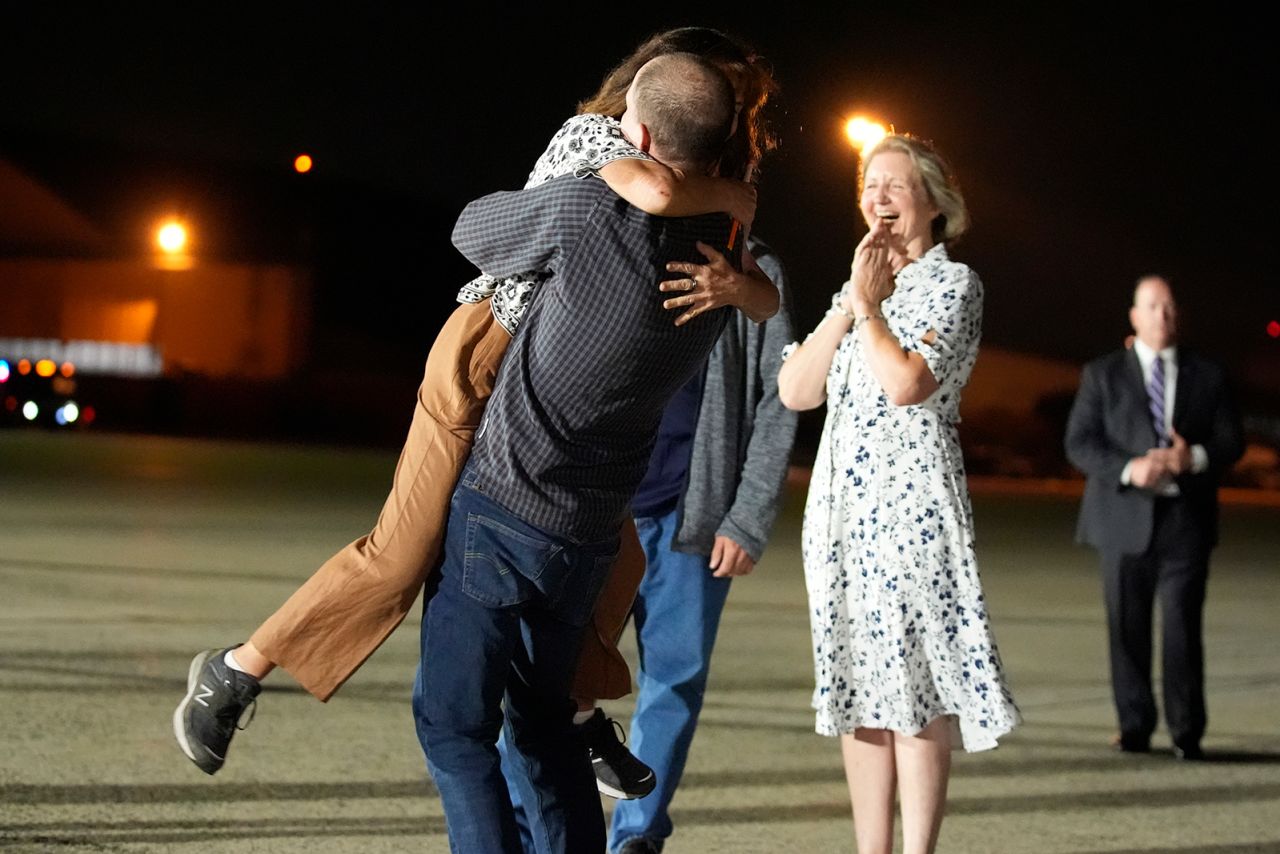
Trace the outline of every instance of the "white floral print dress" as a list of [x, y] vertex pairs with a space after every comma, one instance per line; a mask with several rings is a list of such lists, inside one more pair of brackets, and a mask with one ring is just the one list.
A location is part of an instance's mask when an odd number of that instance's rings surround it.
[[[848, 733], [859, 727], [884, 728], [913, 736], [940, 715], [954, 716], [960, 739], [953, 744], [970, 751], [990, 749], [1021, 720], [1005, 684], [975, 561], [973, 524], [957, 429], [960, 393], [976, 360], [982, 317], [982, 284], [967, 266], [950, 260], [941, 243], [897, 274], [895, 293], [881, 305], [888, 325], [905, 349], [921, 353], [941, 388], [920, 405], [892, 406], [865, 362], [858, 334], [846, 334], [834, 357], [827, 380], [827, 412], [804, 514], [803, 552], [814, 648], [816, 731], [827, 736]], [[937, 337], [929, 345], [922, 340], [932, 329]]]

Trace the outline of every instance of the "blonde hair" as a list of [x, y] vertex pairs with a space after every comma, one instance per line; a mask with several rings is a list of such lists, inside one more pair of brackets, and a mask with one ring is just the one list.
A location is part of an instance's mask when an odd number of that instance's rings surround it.
[[935, 242], [954, 242], [969, 228], [970, 219], [963, 196], [946, 162], [930, 142], [907, 134], [889, 134], [862, 157], [859, 179], [859, 192], [865, 183], [867, 166], [878, 153], [896, 152], [907, 154], [930, 200], [940, 211], [931, 224], [932, 238]]

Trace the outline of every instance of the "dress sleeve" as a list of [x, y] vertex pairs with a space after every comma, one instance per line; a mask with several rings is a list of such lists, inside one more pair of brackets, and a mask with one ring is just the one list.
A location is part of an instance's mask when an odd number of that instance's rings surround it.
[[[922, 301], [902, 342], [904, 351], [920, 353], [939, 387], [946, 387], [952, 379], [963, 386], [974, 363], [981, 334], [983, 291], [982, 282], [971, 269], [962, 264], [953, 264], [945, 276]], [[923, 340], [931, 331], [935, 334], [931, 344]]]
[[650, 160], [649, 156], [631, 144], [622, 133], [620, 122], [610, 117], [594, 114], [575, 115], [564, 123], [552, 138], [547, 148], [537, 162], [526, 184], [526, 188], [538, 185], [553, 178], [571, 174], [580, 178], [592, 175], [609, 162], [626, 158]]

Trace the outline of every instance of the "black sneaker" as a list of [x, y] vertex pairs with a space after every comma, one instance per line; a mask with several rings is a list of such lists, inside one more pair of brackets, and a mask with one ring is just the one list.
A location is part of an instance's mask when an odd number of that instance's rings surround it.
[[224, 659], [228, 648], [206, 650], [195, 656], [189, 667], [187, 694], [175, 711], [173, 718], [174, 732], [181, 750], [203, 771], [211, 775], [217, 772], [224, 764], [229, 744], [236, 730], [245, 728], [238, 723], [246, 708], [253, 705], [256, 711], [256, 697], [261, 689], [260, 683], [250, 675], [233, 669], [226, 664]]
[[597, 787], [600, 792], [617, 799], [633, 799], [640, 798], [650, 793], [656, 785], [656, 778], [653, 770], [639, 760], [626, 749], [620, 737], [623, 733], [622, 728], [615, 720], [606, 717], [601, 709], [596, 708], [592, 717], [581, 725], [597, 780]]

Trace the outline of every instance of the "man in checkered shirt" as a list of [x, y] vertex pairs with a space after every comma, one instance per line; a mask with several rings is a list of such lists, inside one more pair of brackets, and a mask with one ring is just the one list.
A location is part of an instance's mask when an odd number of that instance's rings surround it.
[[[469, 461], [453, 496], [438, 589], [425, 607], [413, 704], [417, 732], [443, 803], [452, 849], [461, 852], [522, 852], [522, 842], [495, 743], [504, 731], [528, 835], [538, 851], [603, 851], [606, 837], [595, 779], [579, 729], [573, 726], [569, 690], [582, 632], [616, 554], [619, 527], [646, 468], [665, 406], [677, 390], [703, 365], [730, 316], [728, 307], [706, 312], [680, 327], [674, 326], [657, 287], [668, 261], [702, 262], [698, 240], [725, 250], [731, 223], [726, 215], [659, 219], [630, 206], [599, 180], [567, 176], [527, 190], [491, 194], [467, 205], [453, 232], [454, 245], [486, 274], [499, 277], [537, 268], [547, 272], [507, 353]], [[710, 173], [733, 126], [734, 92], [720, 70], [689, 54], [668, 54], [642, 67], [628, 95], [622, 128], [632, 142], [664, 164], [690, 172]]]

